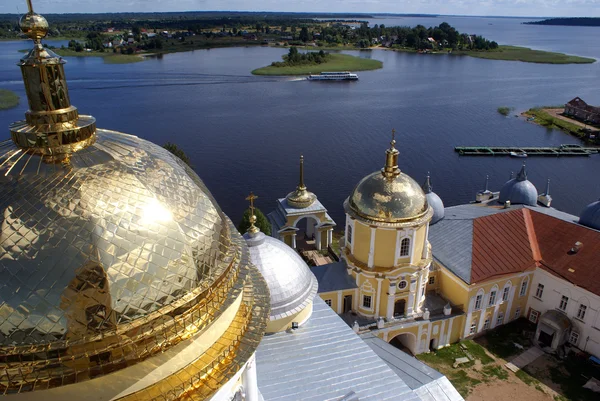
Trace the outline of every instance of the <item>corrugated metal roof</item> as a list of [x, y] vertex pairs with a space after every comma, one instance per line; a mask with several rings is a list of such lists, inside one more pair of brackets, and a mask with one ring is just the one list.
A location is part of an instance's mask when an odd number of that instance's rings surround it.
[[259, 389], [265, 401], [315, 401], [338, 400], [353, 390], [361, 401], [381, 401], [390, 400], [417, 401], [421, 398], [381, 360], [361, 338], [350, 329], [320, 298], [316, 296], [312, 317], [297, 330], [264, 336], [256, 355]]
[[355, 281], [350, 276], [347, 271], [346, 261], [342, 260], [341, 261], [323, 265], [311, 267], [311, 270], [316, 277], [319, 284], [319, 293], [358, 288]]

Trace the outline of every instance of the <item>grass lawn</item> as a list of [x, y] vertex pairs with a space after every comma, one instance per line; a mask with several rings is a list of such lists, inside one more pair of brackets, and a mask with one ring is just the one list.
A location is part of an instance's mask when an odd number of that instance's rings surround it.
[[467, 55], [472, 57], [497, 60], [520, 61], [533, 63], [556, 64], [578, 64], [595, 63], [595, 59], [569, 55], [559, 53], [535, 50], [529, 48], [513, 46], [506, 46], [502, 45], [498, 49], [487, 51], [456, 51], [452, 54], [461, 55]]
[[357, 71], [372, 70], [382, 68], [383, 64], [381, 61], [370, 59], [362, 58], [344, 54], [330, 54], [330, 60], [324, 63], [305, 65], [280, 67], [268, 66], [253, 70], [251, 74], [258, 75], [307, 75], [310, 73], [319, 73], [325, 71]]
[[0, 110], [10, 109], [16, 107], [19, 103], [20, 98], [15, 92], [8, 90], [4, 89], [0, 89]]
[[550, 129], [558, 129], [584, 140], [586, 139], [586, 134], [582, 131], [582, 127], [578, 125], [555, 117], [549, 114], [545, 109], [550, 107], [546, 107], [542, 108], [532, 108], [522, 114], [526, 116], [535, 118], [533, 122]]
[[521, 345], [526, 348], [530, 346], [531, 342], [528, 338], [529, 333], [535, 332], [535, 325], [524, 318], [520, 318], [509, 323], [498, 327], [487, 334], [476, 339], [477, 343], [481, 344], [488, 350], [495, 355], [506, 360], [523, 351], [522, 349], [514, 345], [516, 343]]

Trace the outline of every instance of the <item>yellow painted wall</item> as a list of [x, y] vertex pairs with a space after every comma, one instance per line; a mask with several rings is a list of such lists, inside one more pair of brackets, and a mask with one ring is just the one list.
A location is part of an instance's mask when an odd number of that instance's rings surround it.
[[464, 305], [465, 310], [468, 307], [469, 291], [455, 281], [460, 281], [461, 279], [457, 277], [451, 272], [444, 267], [438, 264], [437, 276], [438, 288], [443, 297], [449, 300], [455, 305]]
[[284, 236], [284, 240], [283, 242], [287, 245], [291, 247], [292, 247], [292, 235], [286, 235]]
[[362, 224], [358, 221], [355, 221], [354, 228], [353, 237], [354, 251], [353, 256], [361, 262], [365, 264], [368, 264], [371, 236], [371, 228], [367, 225]]
[[272, 333], [284, 331], [291, 328], [292, 322], [302, 323], [312, 314], [313, 306], [311, 301], [306, 307], [299, 312], [291, 316], [284, 318], [276, 320], [270, 320], [267, 324], [266, 333]]
[[376, 229], [376, 238], [374, 252], [374, 265], [380, 267], [393, 267], [395, 263], [394, 257], [395, 259], [396, 240], [397, 234], [396, 230]]
[[421, 259], [423, 254], [423, 251], [425, 243], [426, 229], [426, 225], [423, 226], [418, 228], [416, 233], [415, 235], [414, 254], [414, 260], [415, 262]]

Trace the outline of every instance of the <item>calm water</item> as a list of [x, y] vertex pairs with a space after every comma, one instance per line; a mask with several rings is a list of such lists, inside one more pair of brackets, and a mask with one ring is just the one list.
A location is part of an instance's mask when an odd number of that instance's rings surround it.
[[[585, 65], [541, 65], [438, 55], [429, 56], [381, 51], [349, 52], [385, 62], [382, 70], [361, 73], [359, 82], [339, 83], [317, 83], [284, 78], [251, 77], [250, 71], [278, 59], [286, 50], [273, 48], [232, 48], [174, 54], [132, 65], [106, 65], [98, 58], [70, 58], [66, 68], [73, 102], [83, 114], [94, 114], [100, 127], [131, 133], [160, 144], [171, 140], [182, 146], [226, 213], [237, 222], [246, 204], [244, 198], [251, 189], [260, 196], [258, 206], [267, 213], [273, 209], [276, 200], [295, 188], [299, 154], [305, 154], [307, 187], [318, 195], [338, 224], [343, 222], [343, 201], [363, 176], [382, 167], [392, 127], [398, 131], [401, 169], [422, 183], [427, 171], [431, 171], [434, 188], [448, 206], [469, 202], [483, 186], [486, 174], [490, 175], [490, 188], [497, 191], [523, 161], [506, 157], [459, 157], [452, 148], [459, 145], [539, 146], [578, 142], [560, 131], [550, 131], [517, 118], [498, 115], [498, 106], [514, 106], [517, 112], [536, 105], [561, 104], [578, 95], [590, 103], [600, 104], [600, 63]], [[480, 34], [500, 42], [600, 58], [600, 46], [595, 28], [526, 26], [518, 19], [447, 17], [373, 20], [388, 25], [436, 25], [445, 20], [463, 32]], [[587, 158], [528, 158], [529, 178], [542, 193], [547, 178], [551, 178], [554, 207], [576, 214], [600, 196], [600, 155]], [[15, 65], [20, 55], [16, 50], [29, 46], [23, 42], [0, 42], [0, 87], [15, 90], [24, 97], [19, 69]], [[19, 108], [0, 112], [0, 125], [6, 127], [13, 121], [24, 118], [25, 102]]]

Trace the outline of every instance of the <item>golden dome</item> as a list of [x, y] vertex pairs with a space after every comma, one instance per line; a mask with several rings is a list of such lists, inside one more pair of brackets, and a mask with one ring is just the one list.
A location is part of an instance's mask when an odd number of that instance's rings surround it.
[[[152, 399], [168, 392], [171, 400], [197, 392], [199, 399], [208, 398], [240, 370], [255, 352], [269, 317], [269, 290], [257, 269], [250, 264], [247, 245], [197, 175], [183, 162], [161, 147], [131, 135], [96, 128], [93, 116], [81, 116], [70, 102], [61, 58], [51, 53], [38, 51], [40, 43], [20, 62], [30, 107], [25, 120], [10, 125], [12, 140], [0, 141], [0, 378], [3, 394], [39, 391], [49, 389], [71, 394], [57, 399], [90, 398], [96, 386], [82, 383], [92, 378], [102, 390], [102, 399]], [[189, 364], [179, 367], [181, 353], [198, 340], [204, 351], [185, 354]], [[143, 378], [159, 365], [165, 369], [151, 380]], [[204, 335], [211, 329], [213, 341], [203, 342]]]
[[409, 176], [401, 172], [397, 165], [398, 151], [395, 147], [395, 140], [392, 140], [390, 149], [386, 150], [386, 165], [381, 171], [372, 173], [361, 180], [345, 203], [346, 211], [364, 219], [375, 222], [390, 223], [401, 223], [425, 217], [431, 213], [425, 194], [419, 184]]

